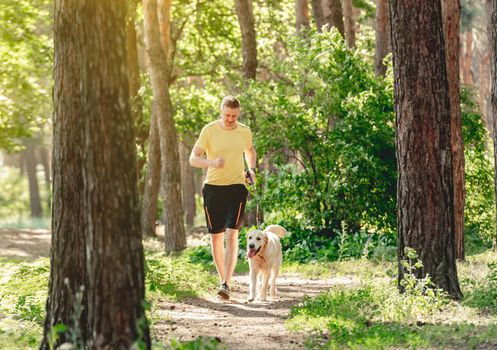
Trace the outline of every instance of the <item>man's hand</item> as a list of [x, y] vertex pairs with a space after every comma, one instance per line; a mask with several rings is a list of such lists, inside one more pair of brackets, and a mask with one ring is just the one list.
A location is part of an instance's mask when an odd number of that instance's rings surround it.
[[224, 168], [225, 161], [224, 158], [220, 157], [217, 158], [211, 161], [211, 163], [210, 167], [217, 168]]
[[248, 185], [253, 185], [257, 182], [256, 181], [255, 169], [251, 168], [245, 172], [245, 180]]

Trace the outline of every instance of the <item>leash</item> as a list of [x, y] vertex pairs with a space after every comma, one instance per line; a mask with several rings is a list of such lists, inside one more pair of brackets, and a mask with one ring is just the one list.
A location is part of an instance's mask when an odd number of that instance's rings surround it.
[[[246, 182], [249, 186], [253, 185], [254, 187], [254, 199], [256, 207], [255, 210], [255, 217], [256, 225], [259, 229], [260, 224], [259, 219], [259, 203], [258, 196], [259, 198], [257, 182], [252, 179], [252, 177], [250, 173], [250, 169], [249, 168], [246, 172], [245, 177]], [[255, 172], [255, 167], [254, 169], [254, 174]]]

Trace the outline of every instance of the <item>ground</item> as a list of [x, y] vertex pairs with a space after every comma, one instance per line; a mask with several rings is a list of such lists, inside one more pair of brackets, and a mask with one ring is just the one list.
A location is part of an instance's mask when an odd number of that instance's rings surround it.
[[[214, 295], [203, 298], [195, 298], [187, 299], [180, 303], [164, 301], [160, 302], [158, 313], [161, 317], [154, 321], [155, 336], [159, 341], [166, 342], [173, 337], [182, 340], [191, 340], [199, 336], [218, 337], [228, 349], [251, 350], [280, 349], [278, 350], [304, 349], [304, 335], [288, 331], [285, 327], [284, 322], [288, 315], [290, 307], [300, 302], [305, 295], [314, 295], [329, 288], [334, 285], [349, 284], [353, 281], [347, 278], [337, 278], [326, 280], [315, 280], [305, 279], [296, 275], [283, 274], [277, 281], [278, 296], [275, 301], [250, 303], [246, 301], [248, 294], [248, 275], [235, 275], [232, 287], [232, 296], [230, 301], [221, 301]], [[49, 230], [26, 230], [0, 229], [0, 256], [32, 261], [39, 257], [48, 256], [51, 242]], [[199, 231], [189, 234], [188, 241], [190, 245], [204, 244], [209, 237]]]

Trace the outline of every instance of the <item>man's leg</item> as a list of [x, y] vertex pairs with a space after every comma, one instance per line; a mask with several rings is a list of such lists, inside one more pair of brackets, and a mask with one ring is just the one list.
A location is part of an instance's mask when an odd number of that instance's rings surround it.
[[224, 232], [211, 235], [211, 246], [213, 258], [221, 283], [225, 281], [225, 267], [224, 258], [225, 254], [224, 243]]
[[237, 260], [238, 252], [238, 236], [239, 230], [227, 228], [226, 231], [226, 250], [224, 258], [224, 280], [229, 284], [235, 268]]

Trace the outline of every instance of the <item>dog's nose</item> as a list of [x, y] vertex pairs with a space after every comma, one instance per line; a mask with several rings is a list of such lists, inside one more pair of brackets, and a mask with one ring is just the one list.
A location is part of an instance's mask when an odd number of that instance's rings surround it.
[[251, 249], [255, 248], [255, 245], [253, 244], [249, 244], [249, 248]]

